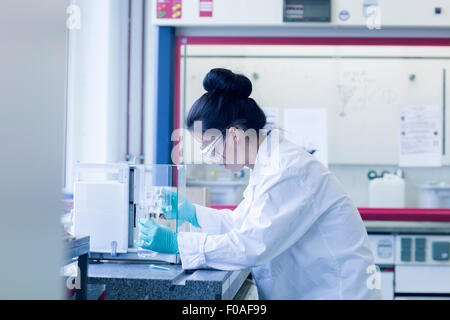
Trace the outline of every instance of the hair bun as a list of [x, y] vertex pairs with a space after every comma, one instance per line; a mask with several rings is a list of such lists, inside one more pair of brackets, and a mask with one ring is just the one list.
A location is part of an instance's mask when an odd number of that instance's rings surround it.
[[245, 98], [249, 97], [252, 91], [252, 84], [250, 80], [244, 75], [236, 74], [231, 71], [227, 69], [221, 68], [217, 68], [210, 70], [203, 80], [203, 86], [206, 91], [211, 92], [216, 92], [228, 94], [240, 98]]

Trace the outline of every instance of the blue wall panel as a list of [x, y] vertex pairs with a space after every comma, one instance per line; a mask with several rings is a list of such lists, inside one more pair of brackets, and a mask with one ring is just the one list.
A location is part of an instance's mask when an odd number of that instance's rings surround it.
[[175, 27], [158, 27], [157, 56], [156, 97], [157, 101], [156, 105], [154, 126], [155, 128], [153, 163], [160, 164], [168, 164], [172, 163], [170, 155], [172, 146], [171, 138], [171, 134], [173, 130], [174, 116], [174, 86], [175, 64]]

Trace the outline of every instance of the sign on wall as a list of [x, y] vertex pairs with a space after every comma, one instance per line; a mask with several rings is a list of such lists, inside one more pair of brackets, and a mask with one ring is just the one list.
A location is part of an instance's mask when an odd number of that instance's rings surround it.
[[182, 0], [157, 0], [157, 7], [156, 5], [157, 13], [157, 18], [160, 19], [180, 19], [182, 16]]
[[412, 166], [441, 166], [442, 156], [442, 114], [440, 105], [406, 105], [401, 108], [400, 113], [400, 130], [399, 153], [399, 166], [405, 167]]
[[199, 16], [202, 17], [212, 17], [213, 15], [213, 0], [199, 0]]

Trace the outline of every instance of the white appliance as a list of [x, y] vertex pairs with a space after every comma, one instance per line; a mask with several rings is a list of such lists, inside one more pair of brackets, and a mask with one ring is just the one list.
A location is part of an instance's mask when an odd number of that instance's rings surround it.
[[74, 232], [76, 236], [90, 235], [90, 250], [93, 252], [106, 253], [126, 253], [128, 249], [128, 234], [129, 220], [128, 213], [129, 195], [129, 166], [126, 164], [118, 164], [114, 165], [82, 165], [76, 167], [74, 189]]
[[380, 268], [382, 298], [387, 300], [422, 299], [450, 299], [450, 235], [397, 234], [393, 235], [369, 234], [369, 238], [374, 256], [376, 265]]
[[395, 235], [385, 235], [369, 234], [369, 239], [374, 257], [375, 263], [378, 267], [380, 272], [380, 276], [381, 294], [383, 300], [394, 300], [394, 274], [395, 252]]
[[395, 283], [395, 299], [450, 299], [450, 235], [396, 235]]
[[[135, 245], [134, 241], [138, 236], [139, 231], [137, 222], [139, 218], [150, 218], [171, 228], [176, 232], [183, 231], [195, 231], [187, 229], [187, 223], [177, 219], [167, 220], [161, 210], [162, 206], [174, 205], [178, 206], [184, 199], [186, 192], [186, 180], [184, 166], [168, 165], [139, 165], [123, 163], [115, 164], [79, 164], [75, 165], [74, 188], [74, 232], [76, 237], [90, 235], [90, 258], [94, 260], [138, 260], [163, 261], [173, 263], [180, 263], [179, 254], [163, 254], [139, 248]], [[162, 199], [161, 193], [162, 188], [176, 192], [175, 200]]]

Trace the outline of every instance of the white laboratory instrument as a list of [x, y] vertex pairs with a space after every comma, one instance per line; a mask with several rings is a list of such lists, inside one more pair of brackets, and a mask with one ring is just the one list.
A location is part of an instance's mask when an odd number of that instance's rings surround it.
[[418, 203], [420, 208], [450, 208], [450, 185], [444, 182], [438, 183], [429, 182], [425, 184], [418, 186], [419, 191], [418, 196]]
[[398, 299], [450, 299], [450, 235], [424, 234], [369, 234], [369, 239], [374, 256], [376, 265], [380, 268], [382, 298], [387, 300]]
[[429, 235], [414, 234], [410, 235], [396, 235], [395, 280], [395, 293], [396, 299], [423, 299], [427, 298], [436, 299], [450, 299], [450, 235]]
[[90, 258], [100, 260], [140, 260], [163, 261], [173, 263], [180, 263], [179, 255], [173, 254], [163, 254], [137, 248], [133, 240], [138, 240], [138, 218], [151, 218], [159, 223], [170, 227], [175, 231], [189, 231], [183, 221], [176, 220], [166, 220], [162, 212], [163, 206], [171, 205], [169, 201], [161, 198], [161, 189], [165, 188], [177, 192], [176, 205], [184, 200], [186, 182], [184, 166], [166, 165], [138, 165], [123, 163], [117, 164], [79, 164], [75, 166], [74, 189], [74, 231], [76, 236], [90, 235]]
[[395, 235], [377, 234], [370, 234], [368, 235], [371, 247], [375, 262], [379, 269], [379, 273], [380, 277], [378, 285], [382, 286], [381, 287], [381, 295], [383, 300], [394, 300], [394, 275], [395, 253]]

